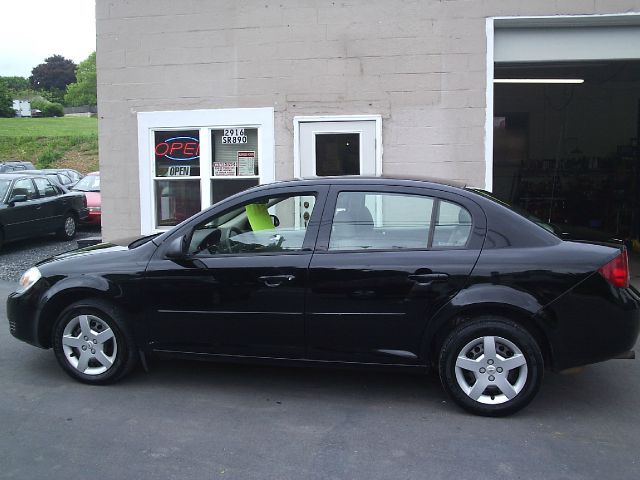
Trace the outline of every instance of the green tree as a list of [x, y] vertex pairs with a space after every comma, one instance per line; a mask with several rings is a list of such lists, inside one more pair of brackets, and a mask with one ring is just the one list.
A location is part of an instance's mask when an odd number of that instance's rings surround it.
[[0, 117], [11, 117], [15, 116], [15, 112], [12, 107], [13, 105], [13, 101], [12, 96], [5, 84], [2, 82], [0, 82]]
[[67, 86], [67, 91], [64, 98], [65, 104], [69, 106], [92, 105], [97, 105], [97, 88], [96, 65], [96, 54], [94, 51], [88, 58], [80, 62], [76, 70], [76, 75], [77, 81]]
[[30, 84], [27, 78], [18, 76], [0, 76], [0, 82], [4, 83], [9, 90], [14, 93], [17, 92], [29, 89]]
[[54, 55], [45, 59], [44, 63], [40, 64], [32, 69], [32, 74], [29, 80], [31, 84], [35, 89], [40, 90], [52, 91], [57, 90], [64, 91], [67, 85], [76, 81], [75, 71], [76, 65], [72, 60], [67, 59], [60, 55]]

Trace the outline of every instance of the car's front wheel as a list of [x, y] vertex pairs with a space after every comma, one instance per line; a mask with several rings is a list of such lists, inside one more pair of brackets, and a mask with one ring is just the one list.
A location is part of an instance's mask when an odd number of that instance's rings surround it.
[[112, 383], [122, 378], [135, 366], [136, 360], [135, 343], [127, 324], [124, 313], [114, 305], [99, 299], [89, 299], [73, 303], [61, 313], [53, 329], [53, 348], [57, 359], [62, 367], [71, 377], [82, 382], [93, 384], [103, 384]]
[[460, 325], [451, 332], [444, 342], [440, 352], [439, 367], [441, 381], [446, 391], [457, 404], [473, 413], [486, 416], [502, 416], [511, 414], [525, 407], [537, 394], [542, 380], [544, 367], [542, 354], [539, 346], [533, 336], [519, 325], [507, 319], [492, 317], [481, 317], [472, 322]]

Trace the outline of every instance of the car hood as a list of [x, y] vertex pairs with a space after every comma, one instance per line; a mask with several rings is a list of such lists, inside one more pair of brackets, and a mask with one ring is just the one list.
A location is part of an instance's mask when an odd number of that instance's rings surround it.
[[56, 255], [40, 262], [36, 265], [38, 266], [52, 262], [71, 258], [84, 256], [88, 257], [109, 252], [128, 250], [127, 245], [120, 245], [113, 242], [107, 242], [78, 249]]

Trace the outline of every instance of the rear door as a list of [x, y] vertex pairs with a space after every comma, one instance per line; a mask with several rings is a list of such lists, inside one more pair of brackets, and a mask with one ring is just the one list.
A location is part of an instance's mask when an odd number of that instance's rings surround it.
[[458, 292], [465, 283], [480, 253], [485, 233], [485, 219], [482, 210], [474, 203], [459, 195], [428, 189], [372, 185], [368, 186], [332, 186], [324, 213], [317, 246], [310, 265], [306, 313], [309, 356], [316, 359], [398, 364], [415, 364], [419, 362], [422, 335], [429, 318]]
[[39, 177], [33, 179], [38, 191], [39, 197], [38, 202], [40, 206], [41, 225], [40, 227], [43, 232], [48, 232], [58, 230], [62, 225], [63, 214], [66, 213], [68, 200], [63, 198], [59, 190], [45, 177]]

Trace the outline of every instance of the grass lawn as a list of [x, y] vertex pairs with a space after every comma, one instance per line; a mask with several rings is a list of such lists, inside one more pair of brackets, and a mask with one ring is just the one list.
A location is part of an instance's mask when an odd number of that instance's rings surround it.
[[97, 118], [83, 117], [61, 117], [59, 118], [0, 118], [0, 160], [26, 160], [30, 161], [40, 168], [73, 168], [85, 173], [91, 171], [98, 170], [98, 151]]
[[71, 136], [88, 136], [97, 135], [97, 118], [83, 117], [54, 117], [52, 118], [0, 118], [0, 137], [48, 137]]

